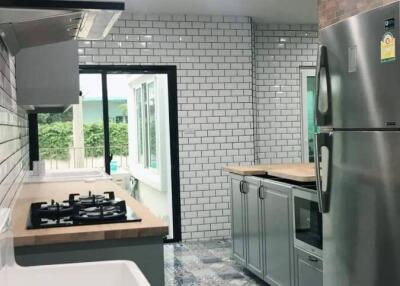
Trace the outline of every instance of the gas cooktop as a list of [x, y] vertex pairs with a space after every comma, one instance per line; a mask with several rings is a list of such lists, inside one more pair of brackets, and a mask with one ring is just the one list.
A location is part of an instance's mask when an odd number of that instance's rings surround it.
[[132, 209], [127, 206], [125, 201], [116, 198], [114, 192], [106, 192], [103, 194], [93, 194], [89, 191], [88, 195], [82, 196], [76, 193], [70, 194], [67, 200], [60, 202], [56, 202], [52, 200], [49, 202], [39, 202], [31, 204], [27, 225], [28, 229], [48, 228], [57, 227], [113, 223], [136, 222], [142, 221]]

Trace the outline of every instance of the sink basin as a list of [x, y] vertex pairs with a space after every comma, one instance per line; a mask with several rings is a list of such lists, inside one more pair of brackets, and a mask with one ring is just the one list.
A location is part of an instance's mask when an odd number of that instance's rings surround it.
[[85, 263], [65, 264], [26, 267], [22, 267], [16, 264], [15, 260], [13, 244], [13, 236], [9, 226], [10, 218], [10, 209], [0, 208], [0, 286], [40, 286], [47, 285], [70, 286], [85, 286], [89, 285], [104, 286], [116, 285], [121, 286], [151, 286], [135, 263], [131, 261], [106, 261]]
[[121, 286], [143, 286], [150, 285], [135, 263], [128, 261], [105, 261], [103, 262], [81, 263], [71, 264], [25, 267], [13, 267], [9, 269], [7, 274], [8, 278], [5, 284], [1, 283], [1, 285], [10, 286], [38, 286], [49, 285], [49, 281], [57, 281], [56, 285], [61, 286], [85, 286], [89, 285], [104, 286], [116, 285]]
[[72, 181], [81, 180], [94, 179], [98, 180], [99, 179], [111, 179], [108, 175], [100, 170], [92, 169], [70, 169], [66, 170], [54, 170], [48, 171], [42, 176], [35, 176], [31, 175], [27, 177], [27, 182], [51, 182]]
[[77, 170], [62, 170], [50, 171], [46, 173], [45, 177], [51, 178], [55, 178], [84, 177], [82, 176], [90, 177], [94, 177], [103, 176], [102, 172], [97, 170], [85, 169], [79, 169]]

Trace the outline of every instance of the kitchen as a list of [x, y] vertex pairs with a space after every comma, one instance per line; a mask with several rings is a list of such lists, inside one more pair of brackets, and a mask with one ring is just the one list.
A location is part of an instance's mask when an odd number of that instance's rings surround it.
[[[45, 45], [47, 39], [60, 43], [73, 33], [85, 30], [64, 22], [63, 33], [47, 31], [57, 17], [56, 12], [42, 25], [5, 24], [18, 13], [2, 13], [2, 36], [1, 155], [0, 206], [13, 209], [12, 228], [17, 262], [25, 266], [110, 260], [129, 260], [135, 262], [152, 285], [165, 285], [205, 285], [210, 280], [223, 285], [238, 283], [281, 285], [323, 285], [351, 285], [397, 285], [399, 278], [392, 270], [397, 260], [385, 247], [381, 254], [356, 251], [335, 255], [337, 245], [321, 243], [322, 217], [329, 219], [329, 195], [316, 191], [327, 174], [315, 174], [313, 165], [299, 163], [327, 163], [325, 154], [334, 159], [334, 174], [341, 174], [339, 179], [327, 184], [341, 184], [343, 177], [339, 153], [329, 154], [330, 136], [320, 135], [317, 144], [325, 150], [320, 162], [314, 148], [313, 100], [317, 92], [315, 81], [319, 74], [322, 95], [326, 86], [334, 95], [348, 82], [329, 75], [329, 63], [335, 71], [335, 54], [349, 54], [349, 73], [365, 72], [358, 42], [349, 49], [331, 52], [335, 46], [330, 39], [339, 36], [332, 27], [341, 20], [385, 4], [365, 1], [351, 4], [339, 1], [300, 1], [296, 4], [286, 1], [269, 1], [245, 5], [239, 0], [229, 8], [220, 3], [205, 5], [162, 5], [156, 1], [126, 1], [124, 8], [112, 1], [98, 10], [125, 10], [118, 18], [106, 14], [107, 26], [102, 21], [102, 36], [73, 34], [80, 39], [73, 49]], [[161, 214], [147, 191], [135, 199], [122, 189], [141, 188], [142, 179], [124, 182], [116, 178], [115, 169], [125, 172], [116, 160], [121, 157], [111, 145], [113, 124], [127, 121], [129, 134], [125, 137], [131, 138], [129, 125], [140, 112], [113, 114], [111, 100], [122, 100], [112, 93], [111, 75], [123, 75], [137, 94], [140, 85], [145, 91], [134, 100], [142, 100], [152, 84], [136, 85], [134, 76], [148, 74], [167, 76], [169, 107], [162, 113], [168, 117], [143, 117], [149, 122], [170, 122], [165, 128], [169, 144], [157, 143], [156, 154], [167, 153], [167, 186], [164, 194], [166, 213]], [[101, 168], [113, 176], [114, 183], [105, 175], [77, 169], [80, 174], [73, 179], [70, 171], [57, 176], [45, 160], [46, 183], [33, 174], [42, 167], [36, 161], [44, 157], [40, 142], [41, 118], [34, 113], [53, 113], [73, 104], [82, 106], [83, 111], [74, 113], [71, 126], [86, 116], [85, 90], [76, 85], [86, 73], [98, 75], [98, 109], [102, 118], [104, 153], [100, 155]], [[123, 200], [141, 221], [121, 223], [26, 230], [26, 221], [31, 203], [45, 202], [57, 208], [63, 204], [79, 205], [89, 197], [94, 203], [99, 195], [113, 205]], [[385, 108], [374, 98], [368, 105], [353, 106], [353, 101], [345, 102], [354, 109], [339, 109], [347, 114], [371, 114], [371, 120], [364, 118], [367, 125], [350, 126], [344, 123], [359, 120], [356, 116], [343, 123], [334, 116], [333, 123], [322, 108], [316, 125], [350, 128], [396, 129], [396, 118], [381, 119], [388, 124], [380, 127], [378, 110]], [[396, 54], [389, 36], [379, 67], [391, 69], [394, 76]], [[382, 17], [383, 33], [397, 31], [395, 6]], [[371, 275], [360, 276], [360, 270], [342, 267], [353, 261], [349, 254], [364, 262]], [[384, 147], [371, 161], [382, 162], [397, 143], [379, 140]], [[60, 10], [61, 5], [75, 5], [75, 1], [38, 1], [38, 6]], [[367, 247], [376, 236], [374, 220], [358, 232], [368, 234]], [[382, 272], [371, 263], [383, 254], [392, 263]], [[142, 150], [149, 153], [142, 163], [152, 169], [156, 166], [151, 156], [151, 137]], [[83, 0], [80, 5], [66, 9], [95, 11], [97, 2]], [[249, 166], [251, 173], [230, 174], [234, 165]], [[392, 174], [375, 169], [386, 181], [385, 189], [389, 193]], [[260, 209], [249, 207], [250, 194], [266, 206]], [[7, 1], [8, 8], [29, 7], [27, 2]], [[313, 224], [311, 237], [297, 236], [296, 229], [305, 230]], [[365, 86], [370, 90], [382, 88], [371, 76]], [[242, 228], [239, 248], [235, 235], [238, 216]], [[43, 28], [39, 34], [50, 37], [33, 37], [35, 27]], [[85, 123], [81, 121], [80, 135], [86, 136]], [[247, 221], [250, 211], [260, 222]], [[173, 271], [176, 260], [185, 271]], [[78, 159], [84, 141], [75, 147]], [[365, 14], [364, 25], [376, 14]], [[33, 173], [26, 174], [30, 163], [35, 166]], [[243, 217], [234, 213], [238, 208], [245, 212]], [[285, 200], [268, 200], [272, 194]], [[152, 129], [147, 125], [142, 134], [149, 134]], [[377, 220], [380, 214], [377, 209], [371, 208]], [[127, 153], [139, 153], [140, 148], [136, 147]], [[80, 194], [71, 200], [67, 197], [75, 192]], [[379, 188], [378, 182], [367, 179], [372, 185]], [[135, 154], [127, 165], [140, 158]], [[72, 131], [71, 140], [80, 137]], [[319, 51], [320, 42], [328, 47]], [[378, 49], [368, 53], [382, 55]], [[275, 209], [276, 216], [265, 215]], [[172, 243], [162, 245], [165, 237]], [[359, 27], [353, 35], [362, 35]], [[246, 247], [258, 243], [258, 249]], [[397, 231], [388, 236], [395, 240]], [[170, 147], [161, 152], [160, 145]], [[317, 71], [319, 53], [321, 68]], [[338, 204], [333, 195], [331, 204]], [[348, 233], [340, 228], [342, 237]], [[258, 232], [260, 236], [246, 236]], [[151, 185], [154, 179], [144, 182]]]

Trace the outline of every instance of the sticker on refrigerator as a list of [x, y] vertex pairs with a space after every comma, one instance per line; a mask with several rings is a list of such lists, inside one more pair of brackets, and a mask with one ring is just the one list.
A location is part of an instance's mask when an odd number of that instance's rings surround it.
[[381, 41], [381, 61], [382, 63], [391, 62], [396, 60], [396, 40], [392, 33], [390, 32], [386, 32], [388, 33], [385, 33]]
[[395, 18], [392, 18], [385, 20], [385, 30], [394, 30], [395, 26]]
[[348, 71], [349, 73], [353, 73], [357, 71], [357, 46], [352, 46], [348, 48]]

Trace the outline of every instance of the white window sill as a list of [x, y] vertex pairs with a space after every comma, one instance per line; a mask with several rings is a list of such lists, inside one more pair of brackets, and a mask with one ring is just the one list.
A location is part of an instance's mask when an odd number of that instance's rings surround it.
[[131, 168], [130, 166], [130, 171], [133, 176], [141, 182], [155, 189], [160, 191], [161, 189], [161, 180], [160, 175], [155, 173], [153, 170], [149, 169], [143, 168], [140, 166], [132, 166]]

